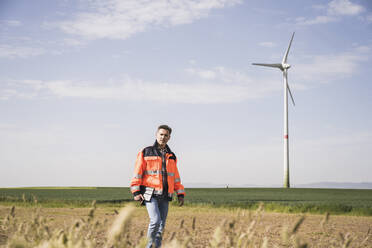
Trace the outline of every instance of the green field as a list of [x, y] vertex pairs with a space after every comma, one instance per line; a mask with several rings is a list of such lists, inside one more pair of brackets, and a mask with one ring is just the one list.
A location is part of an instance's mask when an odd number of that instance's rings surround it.
[[[340, 189], [307, 189], [293, 188], [289, 189], [275, 188], [188, 188], [186, 199], [188, 205], [203, 205], [215, 207], [240, 208], [253, 209], [257, 208], [260, 203], [263, 203], [265, 210], [270, 211], [299, 213], [298, 212], [321, 213], [360, 215], [372, 216], [372, 190]], [[65, 206], [84, 207], [89, 206], [94, 199], [98, 204], [107, 205], [121, 205], [132, 200], [132, 197], [128, 188], [110, 187], [91, 187], [43, 188], [39, 187], [37, 188], [0, 188], [0, 204], [5, 205], [12, 204], [30, 206], [38, 204], [47, 207], [61, 207]]]

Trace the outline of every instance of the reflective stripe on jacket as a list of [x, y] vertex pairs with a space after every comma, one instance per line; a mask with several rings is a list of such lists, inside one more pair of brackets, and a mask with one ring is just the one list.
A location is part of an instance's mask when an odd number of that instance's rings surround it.
[[[146, 147], [142, 151], [138, 153], [137, 159], [135, 165], [134, 175], [132, 179], [130, 184], [131, 192], [135, 195], [139, 195], [142, 186], [151, 187], [155, 189], [153, 193], [161, 195], [163, 193], [162, 172], [162, 157], [160, 152], [157, 148], [158, 143], [156, 141], [153, 146]], [[181, 195], [185, 195], [184, 187], [181, 183], [181, 181], [177, 167], [177, 159], [174, 153], [173, 154], [167, 145], [167, 152], [165, 155], [167, 175], [168, 187], [168, 197], [171, 198], [174, 192], [179, 196]]]

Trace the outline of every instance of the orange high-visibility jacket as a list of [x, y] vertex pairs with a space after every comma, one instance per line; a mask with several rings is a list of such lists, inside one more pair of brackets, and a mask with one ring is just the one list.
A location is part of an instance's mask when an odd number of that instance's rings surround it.
[[[154, 188], [154, 194], [160, 195], [163, 193], [162, 162], [162, 157], [160, 152], [157, 148], [158, 143], [156, 141], [153, 146], [146, 147], [142, 151], [138, 153], [137, 159], [135, 165], [134, 175], [131, 181], [130, 187], [133, 194], [135, 196], [141, 193], [141, 186], [151, 187]], [[182, 185], [177, 167], [177, 159], [174, 153], [166, 145], [167, 151], [165, 155], [167, 175], [168, 189], [168, 196], [170, 201], [174, 192], [179, 196], [185, 196], [184, 186]]]

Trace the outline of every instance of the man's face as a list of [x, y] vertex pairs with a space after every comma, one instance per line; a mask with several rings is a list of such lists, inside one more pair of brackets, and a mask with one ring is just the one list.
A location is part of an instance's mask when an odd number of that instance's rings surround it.
[[165, 146], [170, 138], [170, 135], [168, 130], [163, 129], [159, 129], [156, 134], [156, 138], [159, 145], [161, 146]]

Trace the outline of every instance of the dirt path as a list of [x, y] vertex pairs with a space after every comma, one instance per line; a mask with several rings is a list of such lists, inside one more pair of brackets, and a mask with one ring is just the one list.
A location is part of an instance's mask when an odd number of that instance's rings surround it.
[[[252, 222], [255, 221], [254, 230], [255, 243], [259, 246], [266, 236], [268, 247], [284, 247], [282, 236], [284, 228], [292, 229], [294, 225], [302, 215], [296, 214], [290, 214], [268, 213], [262, 212], [258, 214], [247, 211], [236, 211], [224, 209], [220, 209], [187, 207], [181, 208], [172, 206], [168, 215], [166, 230], [163, 236], [166, 243], [173, 236], [180, 240], [184, 240], [187, 235], [191, 237], [191, 247], [207, 247], [212, 236], [216, 228], [225, 220], [225, 229], [229, 230], [228, 226], [234, 226], [230, 230], [235, 233], [241, 230], [245, 231]], [[329, 220], [322, 224], [326, 217], [319, 215], [306, 215], [304, 220], [298, 231], [298, 236], [303, 242], [307, 242], [312, 247], [340, 247], [342, 236], [349, 235], [353, 240], [350, 247], [372, 247], [372, 236], [360, 246], [367, 236], [368, 230], [372, 228], [372, 217], [334, 216], [330, 216]], [[85, 208], [40, 208], [39, 215], [45, 218], [51, 230], [66, 229], [71, 226], [79, 219], [88, 219], [89, 209]], [[142, 207], [137, 209], [132, 220], [130, 238], [133, 243], [145, 234], [148, 222], [147, 211]], [[107, 230], [116, 216], [115, 209], [111, 208], [98, 208], [95, 212], [95, 219], [104, 225]], [[22, 221], [31, 221], [36, 212], [36, 209], [30, 208], [16, 208], [16, 218]], [[3, 220], [9, 213], [10, 207], [0, 206], [0, 219]], [[0, 246], [4, 246], [6, 238], [10, 234], [0, 230]], [[105, 241], [105, 233], [101, 233], [96, 236], [98, 247]], [[192, 227], [194, 217], [195, 223], [194, 230]]]

